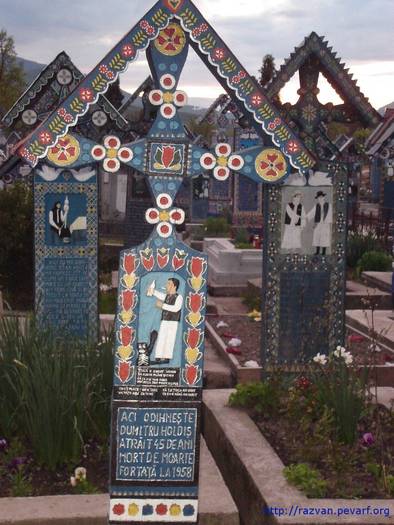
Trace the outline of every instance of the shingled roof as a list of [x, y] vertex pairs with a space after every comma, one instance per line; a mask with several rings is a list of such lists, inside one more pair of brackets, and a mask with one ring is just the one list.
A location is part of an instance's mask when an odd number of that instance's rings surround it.
[[319, 70], [325, 77], [329, 83], [342, 99], [356, 111], [364, 125], [368, 127], [375, 127], [381, 122], [382, 118], [380, 114], [373, 108], [368, 99], [361, 91], [349, 70], [329, 45], [328, 41], [324, 40], [324, 36], [319, 36], [316, 32], [312, 32], [289, 56], [271, 81], [266, 87], [266, 92], [271, 100], [278, 95], [280, 91], [312, 54], [319, 59]]

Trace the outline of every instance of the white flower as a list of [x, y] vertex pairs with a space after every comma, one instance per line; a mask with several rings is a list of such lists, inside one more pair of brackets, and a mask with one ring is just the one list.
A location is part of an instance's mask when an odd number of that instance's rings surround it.
[[324, 365], [328, 362], [328, 359], [326, 355], [324, 354], [317, 353], [313, 358], [313, 361], [319, 364]]
[[111, 288], [111, 287], [107, 285], [102, 283], [101, 285], [100, 283], [99, 289], [100, 287], [100, 291], [105, 292], [109, 291]]
[[71, 477], [70, 478], [70, 483], [72, 487], [75, 487], [77, 485], [77, 481], [75, 477], [73, 476]]
[[223, 321], [219, 321], [216, 326], [218, 328], [224, 328], [229, 326], [228, 324]]
[[345, 348], [338, 345], [336, 348], [336, 350], [334, 352], [334, 356], [340, 358], [338, 357], [342, 357], [345, 353], [346, 355], [346, 350]]
[[344, 358], [346, 366], [352, 363], [353, 361], [353, 357], [350, 352], [346, 352], [341, 356]]
[[87, 472], [86, 468], [82, 467], [77, 467], [75, 470], [74, 474], [76, 479], [79, 481], [87, 479], [86, 478]]
[[228, 345], [231, 347], [239, 347], [241, 345], [242, 341], [238, 338], [232, 338], [228, 341]]

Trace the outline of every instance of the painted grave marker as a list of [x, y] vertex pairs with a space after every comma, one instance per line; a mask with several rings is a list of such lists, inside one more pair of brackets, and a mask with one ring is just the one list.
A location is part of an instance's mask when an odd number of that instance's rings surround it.
[[[111, 463], [109, 522], [194, 523], [198, 522], [198, 471], [201, 399], [203, 373], [205, 312], [207, 288], [207, 257], [179, 241], [175, 234], [175, 226], [185, 220], [184, 211], [173, 204], [184, 177], [198, 176], [202, 171], [211, 171], [218, 181], [227, 181], [231, 171], [242, 173], [257, 183], [278, 184], [289, 174], [290, 164], [304, 172], [315, 162], [280, 117], [277, 111], [190, 0], [174, 1], [160, 0], [81, 83], [60, 108], [71, 118], [59, 123], [56, 112], [34, 133], [18, 152], [33, 164], [47, 155], [48, 148], [57, 146], [61, 136], [68, 131], [137, 55], [139, 50], [146, 50], [154, 84], [149, 96], [150, 102], [157, 107], [157, 116], [146, 138], [125, 144], [116, 136], [107, 136], [101, 144], [73, 133], [72, 138], [80, 144], [80, 153], [68, 168], [82, 169], [98, 161], [108, 173], [116, 173], [123, 162], [146, 176], [156, 204], [146, 211], [146, 220], [155, 228], [144, 244], [122, 252], [120, 257], [112, 413]], [[187, 95], [177, 87], [190, 43], [244, 112], [249, 113], [259, 133], [268, 132], [277, 146], [265, 147], [257, 146], [235, 153], [228, 143], [218, 143], [212, 151], [197, 146], [189, 141], [177, 112], [187, 101]]]

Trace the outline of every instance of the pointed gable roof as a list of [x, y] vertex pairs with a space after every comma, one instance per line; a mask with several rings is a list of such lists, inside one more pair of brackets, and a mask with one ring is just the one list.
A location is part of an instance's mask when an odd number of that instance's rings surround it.
[[323, 36], [319, 36], [316, 32], [312, 32], [289, 56], [271, 81], [266, 87], [267, 94], [272, 99], [279, 94], [280, 91], [312, 54], [319, 59], [319, 70], [326, 78], [329, 83], [338, 94], [346, 103], [356, 110], [362, 123], [368, 127], [375, 127], [381, 120], [381, 116], [371, 105], [368, 98], [364, 96], [346, 65], [336, 55]]
[[[135, 60], [140, 51], [144, 51], [157, 36], [161, 30], [167, 27], [171, 18], [176, 17], [180, 22], [192, 46], [211, 72], [242, 109], [249, 115], [256, 129], [271, 136], [275, 145], [279, 147], [292, 166], [304, 172], [315, 165], [316, 160], [282, 118], [278, 110], [269, 99], [256, 80], [252, 78], [196, 7], [191, 0], [158, 0], [155, 4], [84, 79], [80, 83], [63, 103], [62, 107], [52, 113], [26, 140], [17, 153], [34, 166], [42, 158], [46, 156], [48, 149], [56, 143], [59, 137], [64, 136], [68, 130], [76, 125], [78, 120], [99, 97], [108, 90], [108, 85], [116, 80], [119, 74], [125, 71], [130, 62]], [[67, 116], [67, 120], [59, 117], [58, 111]]]
[[[54, 106], [51, 110], [56, 108], [62, 101], [67, 96], [72, 92], [75, 86], [85, 77], [74, 64], [66, 52], [61, 51], [50, 64], [45, 67], [4, 116], [1, 123], [8, 128], [14, 126], [21, 117], [23, 112], [27, 109], [33, 106], [35, 101], [39, 100], [44, 90], [50, 88], [51, 84], [56, 81], [58, 73], [63, 69], [69, 70], [72, 74], [73, 78], [70, 83], [67, 91], [59, 90], [59, 95], [58, 102], [55, 101]], [[105, 97], [100, 97], [97, 103], [106, 113], [112, 120], [116, 122], [120, 129], [124, 129], [129, 126], [127, 121]]]

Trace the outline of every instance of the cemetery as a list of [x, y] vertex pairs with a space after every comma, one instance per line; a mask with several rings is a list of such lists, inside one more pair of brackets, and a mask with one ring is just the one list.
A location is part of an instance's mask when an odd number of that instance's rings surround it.
[[[220, 24], [205, 15], [199, 0], [151, 0], [140, 19], [129, 8], [130, 29], [89, 73], [80, 71], [66, 51], [59, 52], [0, 112], [0, 525], [143, 524], [255, 525], [260, 524], [394, 524], [394, 109], [376, 110], [330, 42], [311, 28], [300, 45], [286, 41], [288, 56], [277, 70], [271, 55], [265, 55], [258, 79], [241, 64], [236, 46], [229, 47], [220, 35]], [[197, 112], [182, 87], [197, 59], [220, 87], [221, 94]], [[131, 94], [121, 88], [122, 75], [144, 67], [144, 79]], [[323, 104], [319, 94], [326, 82], [341, 100]], [[288, 102], [282, 91], [295, 79], [298, 83], [296, 99]]]

